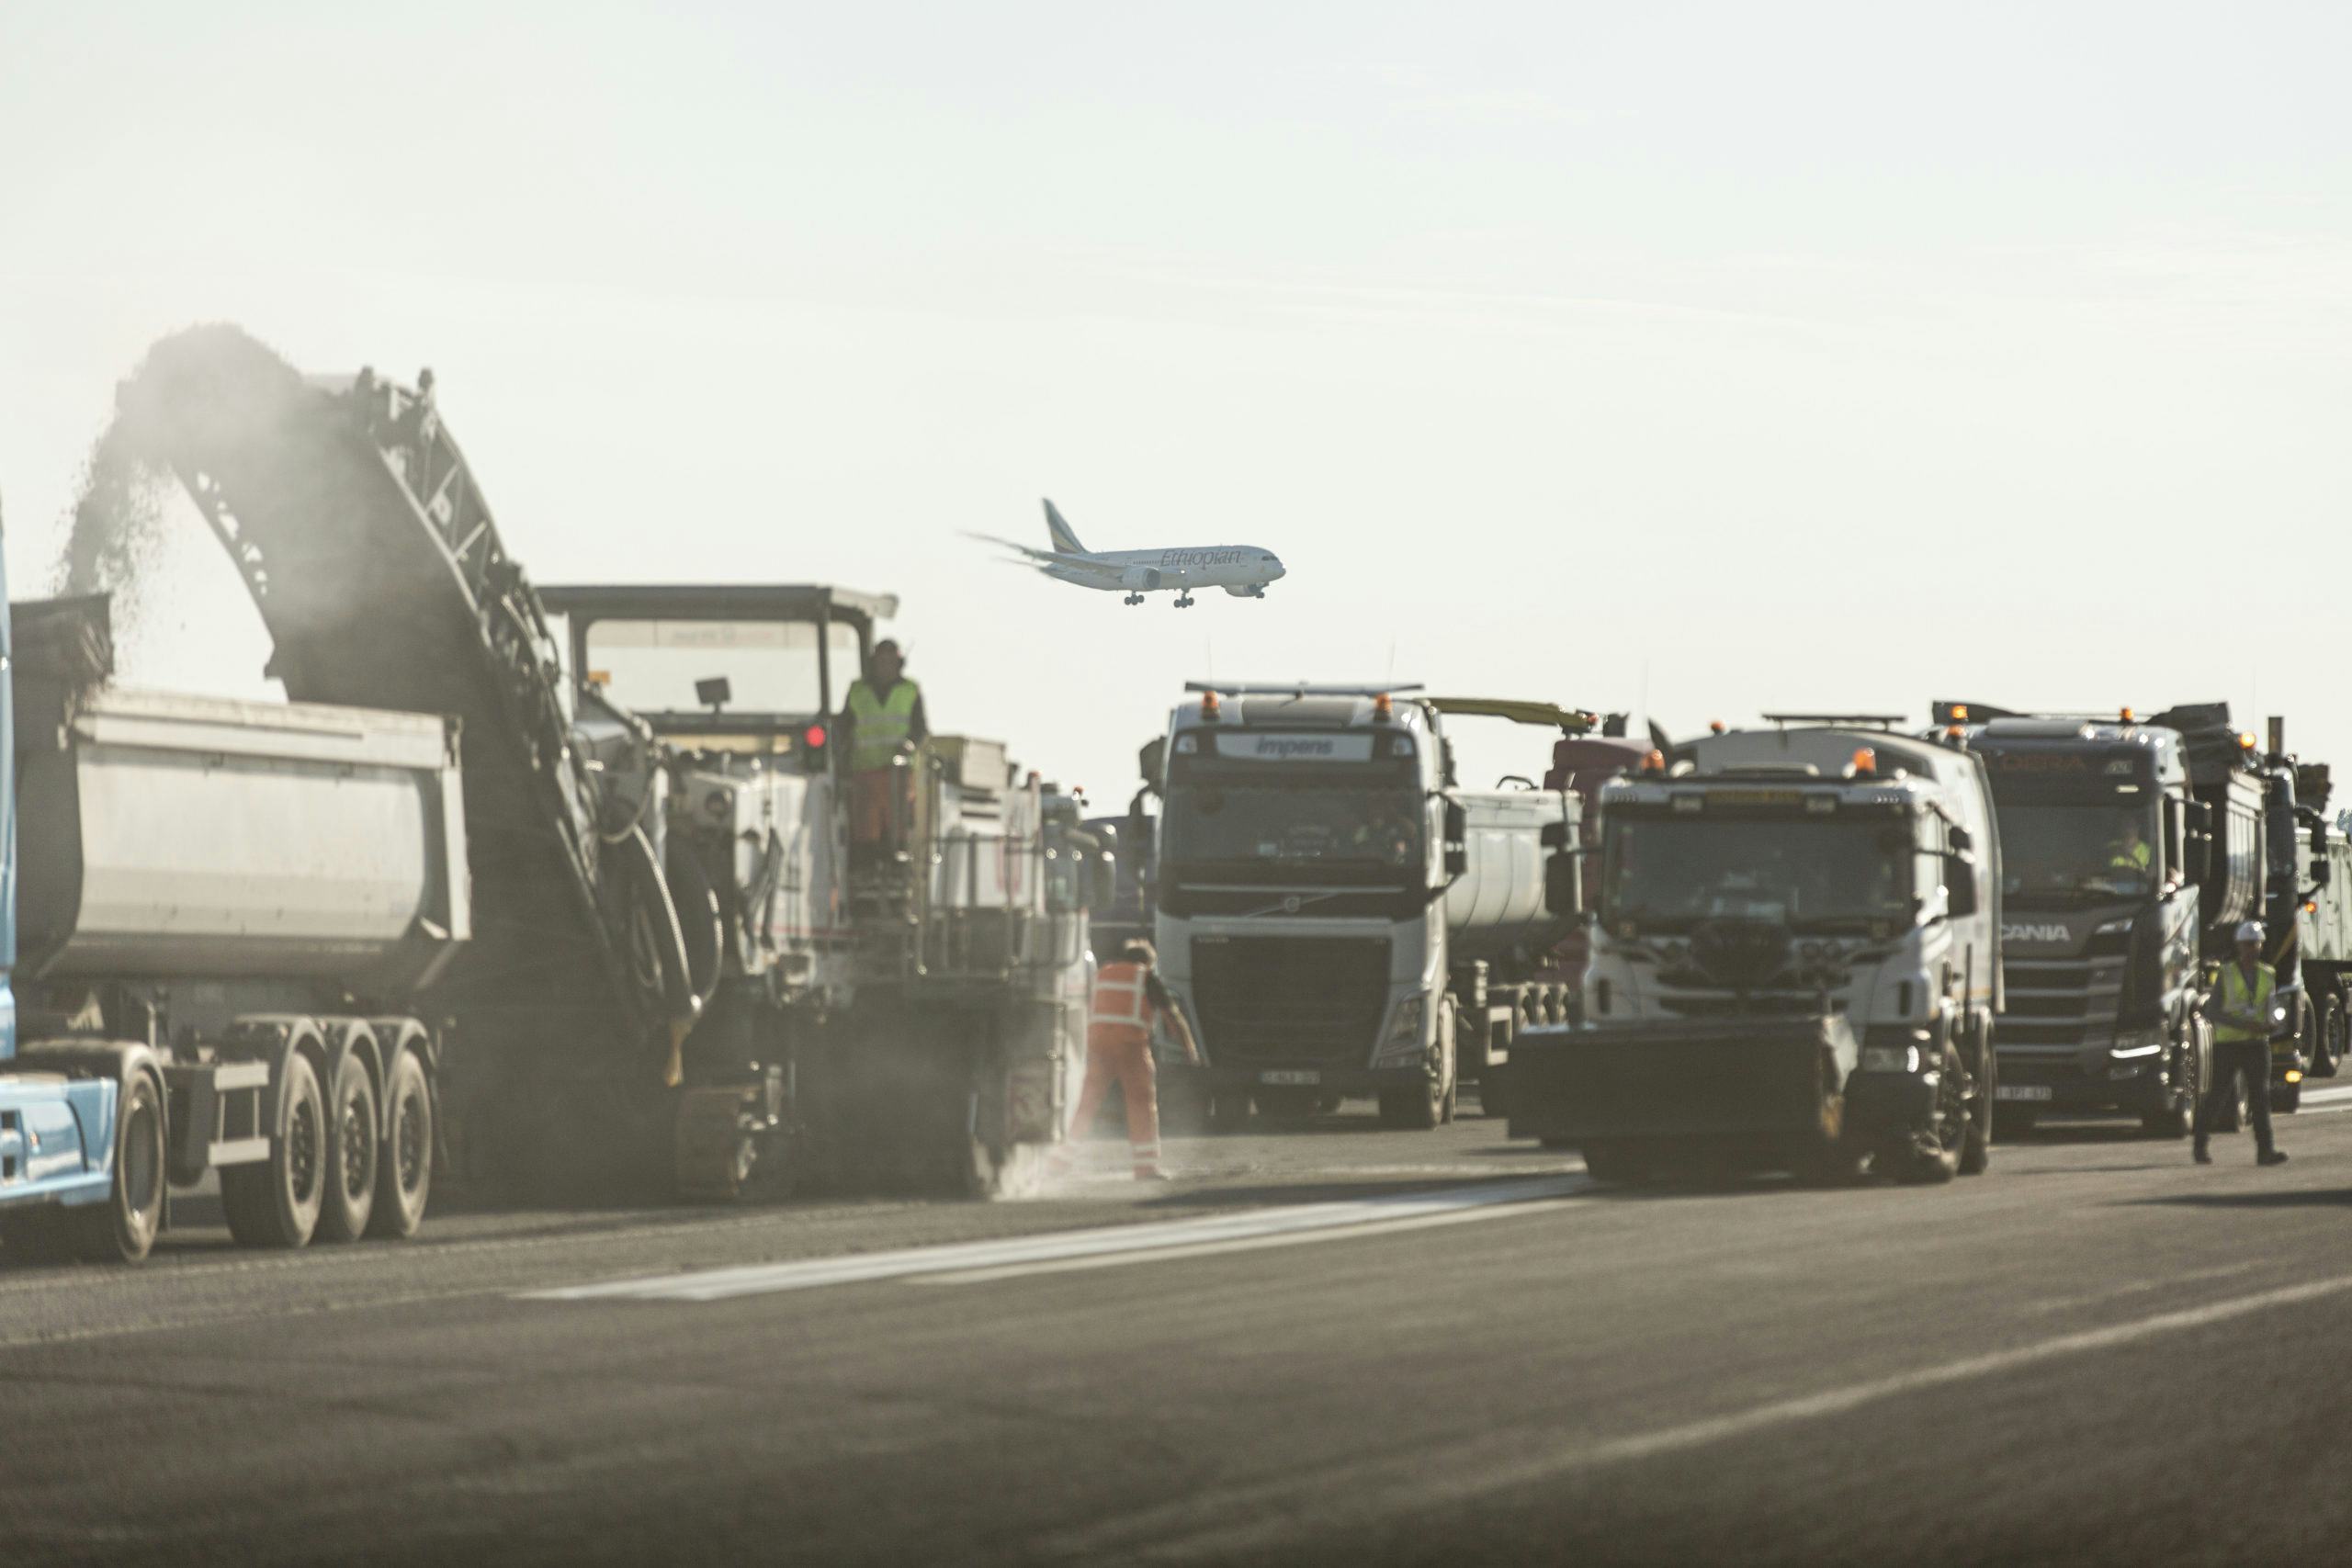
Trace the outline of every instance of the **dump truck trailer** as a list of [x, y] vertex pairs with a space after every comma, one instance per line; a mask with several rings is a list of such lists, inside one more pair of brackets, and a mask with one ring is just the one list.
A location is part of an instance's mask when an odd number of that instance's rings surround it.
[[1984, 768], [1957, 736], [1928, 742], [1894, 733], [1891, 721], [1784, 716], [1769, 728], [1717, 734], [1651, 757], [1643, 770], [1602, 788], [1600, 862], [1585, 1027], [1545, 1027], [1523, 1034], [1511, 1070], [1510, 1132], [1579, 1149], [1596, 1179], [1628, 1179], [1690, 1168], [1768, 1168], [1822, 1177], [1849, 1175], [1865, 1160], [1899, 1179], [1939, 1180], [1983, 1170], [1989, 1160], [1995, 1029], [2000, 1010], [1999, 852]]
[[106, 602], [98, 598], [11, 607], [0, 633], [16, 632], [0, 714], [14, 766], [0, 780], [0, 815], [11, 818], [0, 928], [13, 1010], [0, 1017], [0, 1255], [138, 1259], [169, 1219], [169, 1193], [217, 1171], [230, 1230], [243, 1244], [294, 1248], [311, 1241], [413, 1234], [424, 1217], [432, 1179], [443, 1037], [415, 1001], [428, 992], [470, 934], [464, 810], [455, 725], [440, 718], [326, 705], [256, 704], [113, 686]]

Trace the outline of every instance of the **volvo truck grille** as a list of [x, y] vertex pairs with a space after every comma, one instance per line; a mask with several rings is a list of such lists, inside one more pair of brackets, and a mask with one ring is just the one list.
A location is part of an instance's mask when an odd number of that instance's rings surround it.
[[1389, 987], [1390, 944], [1386, 938], [1194, 938], [1191, 951], [1193, 999], [1200, 1012], [1204, 1047], [1212, 1063], [1223, 1065], [1292, 1063], [1355, 1068], [1368, 1064], [1385, 1017]]

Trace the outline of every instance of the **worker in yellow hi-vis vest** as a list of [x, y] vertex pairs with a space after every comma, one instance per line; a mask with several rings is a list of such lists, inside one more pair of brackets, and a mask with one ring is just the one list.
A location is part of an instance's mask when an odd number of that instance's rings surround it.
[[2260, 1166], [2283, 1164], [2288, 1156], [2275, 1147], [2270, 1107], [2270, 1041], [2274, 1021], [2275, 971], [2259, 961], [2264, 931], [2256, 921], [2245, 921], [2236, 929], [2236, 958], [2222, 966], [2217, 996], [2212, 1054], [2212, 1082], [2199, 1109], [2195, 1122], [2194, 1157], [2198, 1164], [2211, 1164], [2208, 1145], [2210, 1128], [2233, 1096], [2235, 1084], [2243, 1076]]
[[904, 674], [904, 660], [896, 641], [886, 639], [875, 645], [867, 662], [867, 675], [852, 683], [838, 727], [848, 761], [852, 844], [855, 850], [899, 849], [902, 822], [912, 811], [913, 770], [900, 764], [906, 755], [930, 737], [920, 687]]

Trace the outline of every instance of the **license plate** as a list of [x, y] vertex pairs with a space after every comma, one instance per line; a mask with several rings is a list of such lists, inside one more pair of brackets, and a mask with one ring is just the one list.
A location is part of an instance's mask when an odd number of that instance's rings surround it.
[[1271, 1070], [1261, 1072], [1260, 1081], [1265, 1085], [1310, 1086], [1319, 1084], [1320, 1072], [1309, 1070]]
[[2051, 1086], [2036, 1085], [1996, 1085], [1996, 1099], [1999, 1100], [2028, 1101], [2050, 1101], [2053, 1096]]

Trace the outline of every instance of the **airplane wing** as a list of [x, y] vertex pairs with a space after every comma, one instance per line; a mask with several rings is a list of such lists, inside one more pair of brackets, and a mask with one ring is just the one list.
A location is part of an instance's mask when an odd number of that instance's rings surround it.
[[1030, 560], [1067, 570], [1114, 577], [1118, 569], [1090, 556], [1076, 556], [1060, 552], [1039, 549], [995, 536], [967, 531], [965, 536], [1014, 551]]

